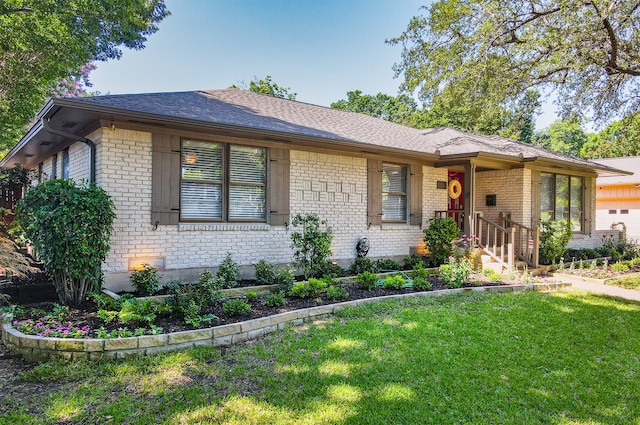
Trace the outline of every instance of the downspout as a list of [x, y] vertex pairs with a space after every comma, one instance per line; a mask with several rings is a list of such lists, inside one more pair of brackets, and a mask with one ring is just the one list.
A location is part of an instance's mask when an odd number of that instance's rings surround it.
[[74, 140], [80, 141], [88, 146], [90, 150], [90, 170], [89, 183], [95, 183], [96, 175], [96, 148], [95, 143], [91, 140], [85, 137], [81, 136], [61, 130], [52, 128], [49, 124], [49, 119], [42, 118], [41, 121], [44, 129], [51, 134], [60, 136], [68, 138]]

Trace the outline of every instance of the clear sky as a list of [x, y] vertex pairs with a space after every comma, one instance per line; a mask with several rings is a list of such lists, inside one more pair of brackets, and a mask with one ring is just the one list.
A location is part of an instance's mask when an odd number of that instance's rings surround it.
[[[226, 88], [270, 75], [275, 83], [297, 93], [296, 100], [326, 106], [340, 99], [345, 99], [348, 91], [361, 90], [366, 94], [384, 93], [395, 96], [402, 79], [394, 77], [392, 66], [401, 58], [401, 47], [386, 44], [384, 40], [400, 35], [412, 17], [421, 13], [420, 7], [427, 2], [419, 0], [165, 0], [172, 14], [159, 25], [159, 31], [149, 37], [145, 49], [138, 51], [125, 50], [122, 60], [96, 64], [98, 68], [91, 74], [92, 90], [110, 94], [179, 91]], [[547, 112], [538, 118], [537, 127], [547, 126], [555, 117]]]

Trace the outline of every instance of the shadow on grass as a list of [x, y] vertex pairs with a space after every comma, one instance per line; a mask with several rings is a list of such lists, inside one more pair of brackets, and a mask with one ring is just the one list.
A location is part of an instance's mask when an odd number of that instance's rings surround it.
[[177, 423], [370, 424], [393, 423], [413, 424], [442, 423], [635, 423], [640, 417], [640, 336], [637, 331], [640, 320], [640, 305], [588, 294], [527, 292], [511, 294], [466, 293], [454, 296], [387, 301], [348, 309], [331, 320], [269, 336], [257, 342], [225, 350], [201, 348], [149, 358], [139, 358], [115, 362], [70, 364], [50, 363], [38, 366], [25, 376], [22, 388], [9, 395], [12, 411], [0, 409], [0, 419], [14, 423], [96, 422], [133, 423]]

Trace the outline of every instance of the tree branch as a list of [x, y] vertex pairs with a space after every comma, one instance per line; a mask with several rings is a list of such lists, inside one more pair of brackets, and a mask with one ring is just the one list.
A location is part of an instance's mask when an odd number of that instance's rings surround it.
[[31, 12], [35, 11], [31, 8], [27, 7], [18, 7], [20, 8], [16, 8], [2, 9], [0, 11], [0, 16], [5, 15], [9, 15], [9, 14], [25, 12]]

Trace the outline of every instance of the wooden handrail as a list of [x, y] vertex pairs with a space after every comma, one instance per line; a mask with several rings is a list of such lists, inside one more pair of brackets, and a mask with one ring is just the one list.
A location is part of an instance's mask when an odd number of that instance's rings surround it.
[[515, 228], [508, 228], [492, 222], [486, 219], [479, 214], [476, 214], [475, 226], [476, 230], [475, 234], [479, 246], [485, 250], [488, 254], [498, 261], [510, 267], [515, 266], [515, 252], [514, 250]]
[[514, 241], [514, 251], [517, 258], [525, 262], [532, 267], [538, 267], [539, 259], [539, 227], [530, 228], [514, 221], [507, 215], [500, 213], [500, 218], [502, 226], [505, 228], [515, 229], [513, 243]]

